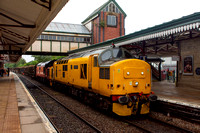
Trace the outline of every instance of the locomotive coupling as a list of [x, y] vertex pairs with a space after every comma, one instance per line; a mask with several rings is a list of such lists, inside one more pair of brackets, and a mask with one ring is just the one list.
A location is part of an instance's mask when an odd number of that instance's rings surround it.
[[157, 96], [156, 95], [152, 95], [152, 93], [149, 97], [149, 100], [153, 102], [157, 100]]

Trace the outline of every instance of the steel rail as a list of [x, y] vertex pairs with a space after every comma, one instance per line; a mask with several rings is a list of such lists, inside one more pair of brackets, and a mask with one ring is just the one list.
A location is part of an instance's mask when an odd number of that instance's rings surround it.
[[90, 123], [79, 115], [70, 109], [62, 103], [47, 92], [45, 91], [40, 87], [36, 85], [36, 84], [32, 82], [28, 79], [25, 80], [27, 80], [35, 86], [40, 90], [43, 92], [55, 101], [59, 104], [69, 112], [75, 116], [83, 122], [94, 130], [98, 133], [101, 133], [102, 131]]
[[132, 122], [128, 120], [123, 119], [122, 121], [129, 124], [130, 125], [131, 125], [137, 128], [143, 132], [149, 133], [153, 133], [151, 131], [146, 129], [142, 126], [141, 126], [138, 124]]
[[176, 130], [187, 133], [193, 133], [193, 132], [186, 129], [182, 128], [178, 126], [176, 126], [174, 125], [163, 121], [149, 116], [148, 119], [157, 123], [160, 123], [169, 127], [171, 127], [175, 129]]
[[192, 107], [190, 107], [186, 106], [173, 103], [169, 103], [162, 101], [156, 101], [158, 102], [154, 103], [152, 107], [151, 106], [152, 111], [163, 113], [170, 113], [170, 115], [175, 117], [183, 119], [194, 123], [198, 123], [199, 125], [200, 121], [200, 109]]

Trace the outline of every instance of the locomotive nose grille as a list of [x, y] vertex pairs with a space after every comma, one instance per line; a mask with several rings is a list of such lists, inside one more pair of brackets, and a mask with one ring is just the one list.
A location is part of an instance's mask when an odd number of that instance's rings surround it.
[[99, 74], [99, 78], [102, 79], [110, 79], [110, 68], [100, 68]]

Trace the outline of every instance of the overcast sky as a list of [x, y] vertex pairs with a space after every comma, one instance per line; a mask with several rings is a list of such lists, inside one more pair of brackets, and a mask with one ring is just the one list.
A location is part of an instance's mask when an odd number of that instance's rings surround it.
[[[180, 18], [180, 17], [195, 13], [196, 12], [200, 12], [200, 0], [116, 0], [116, 1], [123, 10], [127, 15], [127, 16], [125, 20], [125, 28], [126, 34], [129, 34], [134, 32], [143, 29], [167, 22], [171, 20]], [[53, 21], [54, 22], [70, 23], [75, 24], [81, 24], [82, 21], [89, 16], [92, 12], [103, 4], [109, 0], [69, 0], [69, 1], [63, 8], [55, 18]], [[30, 56], [25, 60], [30, 61]]]

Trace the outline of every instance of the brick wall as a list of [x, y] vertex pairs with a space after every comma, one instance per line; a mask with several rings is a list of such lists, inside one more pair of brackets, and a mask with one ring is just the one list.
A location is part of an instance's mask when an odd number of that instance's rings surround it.
[[[196, 39], [192, 39], [180, 42], [181, 54], [181, 61], [179, 63], [179, 72], [178, 79], [179, 77], [178, 86], [187, 86], [195, 88], [200, 89], [200, 75], [197, 75], [195, 72], [196, 68], [199, 67], [200, 67], [200, 38], [194, 38]], [[184, 75], [183, 73], [184, 69], [183, 62], [185, 56], [193, 56], [193, 75]]]
[[[96, 18], [93, 20], [93, 44], [99, 43], [107, 40], [116, 38], [124, 35], [125, 34], [124, 25], [124, 17], [122, 13], [121, 16], [120, 18], [120, 14], [112, 13], [113, 16], [114, 14], [117, 18], [117, 26], [113, 27], [109, 26], [107, 26], [107, 15], [111, 13], [106, 12], [102, 12], [98, 15], [101, 16]], [[99, 26], [101, 21], [104, 21], [105, 25], [105, 27], [103, 27]], [[99, 36], [100, 34], [100, 38]]]

